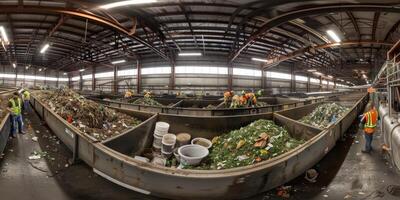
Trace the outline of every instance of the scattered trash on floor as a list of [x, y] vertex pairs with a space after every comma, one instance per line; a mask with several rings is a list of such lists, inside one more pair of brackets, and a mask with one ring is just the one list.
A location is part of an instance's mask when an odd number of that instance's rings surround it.
[[315, 169], [310, 169], [306, 171], [305, 175], [305, 179], [310, 182], [313, 183], [315, 183], [317, 178], [319, 174]]
[[32, 141], [37, 142], [38, 142], [38, 138], [39, 137], [35, 136], [33, 138], [32, 136]]
[[328, 195], [324, 194], [326, 195], [323, 195], [324, 198], [328, 198]]
[[400, 186], [398, 185], [388, 185], [386, 189], [388, 193], [394, 196], [400, 197]]
[[344, 198], [344, 199], [348, 199], [353, 197], [349, 194], [347, 194]]
[[359, 144], [359, 141], [357, 140], [356, 139], [355, 144]]
[[289, 198], [290, 197], [290, 193], [292, 189], [292, 186], [281, 186], [276, 189], [277, 191], [276, 195], [279, 197], [285, 198]]

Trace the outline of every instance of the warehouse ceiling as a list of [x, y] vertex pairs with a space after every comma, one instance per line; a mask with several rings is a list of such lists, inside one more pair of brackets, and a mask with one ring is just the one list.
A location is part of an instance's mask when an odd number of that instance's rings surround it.
[[[400, 38], [398, 30], [400, 23], [400, 10], [398, 1], [381, 0], [377, 1], [363, 0], [333, 1], [326, 0], [322, 1], [275, 0], [271, 1], [257, 0], [159, 0], [154, 3], [126, 6], [101, 10], [100, 5], [115, 2], [110, 0], [57, 0], [53, 1], [27, 0], [2, 0], [0, 4], [0, 25], [4, 27], [10, 42], [0, 49], [0, 60], [2, 65], [13, 63], [20, 65], [37, 65], [67, 71], [73, 71], [86, 66], [112, 66], [111, 61], [122, 58], [134, 60], [149, 56], [162, 57], [166, 62], [174, 63], [179, 52], [200, 52], [204, 54], [220, 54], [226, 57], [227, 63], [234, 62], [238, 59], [247, 60], [258, 67], [266, 69], [281, 63], [293, 64], [297, 70], [312, 69], [343, 79], [351, 79], [366, 74], [382, 64], [387, 49]], [[333, 30], [340, 38], [342, 43], [337, 44], [327, 35], [326, 30]], [[43, 55], [39, 52], [45, 44], [50, 44], [49, 48]], [[252, 58], [264, 59], [266, 63], [253, 61]], [[360, 84], [366, 83], [360, 80]]]

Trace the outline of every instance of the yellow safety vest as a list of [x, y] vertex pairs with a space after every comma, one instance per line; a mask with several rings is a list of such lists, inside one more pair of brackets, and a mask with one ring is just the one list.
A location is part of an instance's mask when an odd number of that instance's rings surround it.
[[17, 105], [13, 98], [12, 98], [9, 100], [12, 106], [11, 109], [13, 114], [16, 115], [20, 115], [21, 113], [21, 100], [22, 99], [18, 98], [18, 103]]
[[26, 90], [23, 94], [24, 96], [24, 100], [30, 100], [30, 93], [27, 91]]

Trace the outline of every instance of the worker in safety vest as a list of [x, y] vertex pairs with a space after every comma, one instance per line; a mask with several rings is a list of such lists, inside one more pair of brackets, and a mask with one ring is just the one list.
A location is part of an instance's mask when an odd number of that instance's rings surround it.
[[370, 105], [367, 105], [368, 112], [364, 113], [362, 116], [361, 122], [364, 123], [364, 134], [366, 143], [365, 145], [365, 149], [361, 151], [364, 153], [368, 153], [372, 150], [372, 146], [371, 146], [373, 138], [373, 134], [374, 134], [378, 119], [378, 113], [374, 106], [369, 104]]
[[11, 137], [16, 137], [16, 129], [18, 126], [18, 130], [20, 134], [25, 134], [25, 132], [23, 130], [23, 122], [21, 112], [22, 106], [22, 102], [20, 98], [19, 97], [19, 93], [17, 92], [16, 91], [13, 95], [13, 97], [9, 99], [9, 102], [7, 110], [10, 112], [11, 116]]
[[24, 103], [23, 106], [24, 111], [25, 113], [23, 114], [27, 114], [28, 110], [29, 112], [29, 107], [30, 95], [29, 91], [25, 89], [22, 94], [22, 98]]

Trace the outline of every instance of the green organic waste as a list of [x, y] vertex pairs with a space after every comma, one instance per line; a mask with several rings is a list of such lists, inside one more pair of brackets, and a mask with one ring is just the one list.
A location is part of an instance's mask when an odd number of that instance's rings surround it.
[[214, 138], [212, 141], [213, 145], [209, 155], [199, 166], [195, 167], [185, 166], [186, 168], [209, 170], [215, 170], [226, 169], [250, 165], [276, 157], [296, 147], [305, 142], [302, 140], [297, 140], [291, 137], [285, 128], [278, 126], [271, 120], [260, 119], [246, 126]]
[[348, 111], [349, 110], [347, 107], [340, 105], [336, 103], [325, 103], [321, 105], [320, 105], [309, 114], [300, 119], [299, 121], [319, 128], [326, 128], [344, 115], [344, 113]]
[[129, 103], [137, 104], [141, 105], [154, 106], [164, 106], [164, 105], [158, 102], [152, 98], [150, 97], [143, 97], [145, 98], [140, 98], [135, 100], [131, 100]]

